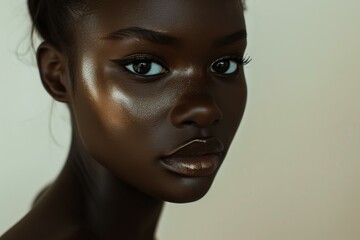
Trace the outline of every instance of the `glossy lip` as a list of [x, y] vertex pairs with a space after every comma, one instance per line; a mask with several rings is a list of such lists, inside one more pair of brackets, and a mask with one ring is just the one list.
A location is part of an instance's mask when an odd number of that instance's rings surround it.
[[165, 168], [170, 171], [184, 176], [193, 177], [200, 177], [207, 176], [212, 174], [219, 168], [222, 158], [224, 154], [224, 147], [222, 143], [218, 140], [214, 138], [208, 139], [195, 139], [182, 145], [160, 159], [160, 161]]

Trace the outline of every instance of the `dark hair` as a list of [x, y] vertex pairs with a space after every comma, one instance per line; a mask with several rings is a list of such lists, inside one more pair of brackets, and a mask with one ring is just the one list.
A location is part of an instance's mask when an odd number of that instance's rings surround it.
[[[73, 38], [73, 28], [75, 21], [90, 13], [89, 8], [88, 0], [27, 0], [28, 10], [32, 20], [31, 39], [31, 45], [35, 51], [34, 40], [34, 36], [36, 32], [42, 40], [47, 42], [60, 51], [64, 52], [69, 56], [73, 54], [70, 48]], [[72, 62], [72, 57], [69, 58], [68, 63], [69, 72], [72, 85], [74, 87], [76, 86], [75, 77], [76, 72]]]
[[[28, 0], [27, 2], [30, 15], [33, 23], [31, 36], [33, 37], [36, 31], [42, 39], [48, 42], [58, 49], [64, 50], [71, 45], [72, 31], [71, 27], [73, 24], [76, 17], [83, 16], [90, 13], [89, 9], [89, 1], [85, 0]], [[244, 10], [246, 9], [245, 0], [241, 0]]]
[[29, 14], [30, 14], [32, 22], [32, 29], [31, 36], [33, 37], [36, 31], [43, 40], [48, 42], [56, 48], [60, 50], [66, 50], [67, 47], [71, 45], [72, 36], [71, 32], [72, 28], [74, 19], [83, 13], [87, 12], [87, 7], [86, 0], [28, 0], [27, 2]]

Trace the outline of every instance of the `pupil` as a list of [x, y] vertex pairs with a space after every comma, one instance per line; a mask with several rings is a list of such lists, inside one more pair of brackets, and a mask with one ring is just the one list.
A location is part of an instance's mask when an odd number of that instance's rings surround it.
[[147, 74], [151, 69], [151, 63], [143, 62], [138, 63], [134, 64], [134, 67], [133, 67], [136, 72], [140, 74]]
[[214, 70], [219, 73], [224, 73], [229, 69], [230, 65], [229, 61], [220, 61], [216, 63], [215, 62]]

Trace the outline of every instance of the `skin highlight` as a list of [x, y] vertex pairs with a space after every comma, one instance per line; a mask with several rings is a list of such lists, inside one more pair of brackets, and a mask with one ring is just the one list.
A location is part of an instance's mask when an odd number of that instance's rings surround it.
[[[74, 23], [73, 41], [70, 53], [60, 49], [45, 41], [38, 47], [37, 58], [41, 79], [44, 87], [55, 100], [66, 103], [69, 108], [73, 130], [70, 151], [64, 167], [54, 182], [41, 194], [33, 208], [22, 220], [0, 238], [1, 240], [22, 239], [114, 239], [151, 240], [155, 239], [157, 225], [165, 201], [183, 203], [199, 200], [207, 193], [229, 149], [245, 110], [247, 91], [243, 67], [247, 61], [243, 58], [246, 47], [246, 29], [242, 4], [237, 0], [200, 0], [196, 1], [166, 0], [120, 1], [106, 0], [89, 14]], [[194, 163], [200, 153], [211, 157], [204, 157], [202, 167]], [[175, 172], [166, 163], [178, 161]]]

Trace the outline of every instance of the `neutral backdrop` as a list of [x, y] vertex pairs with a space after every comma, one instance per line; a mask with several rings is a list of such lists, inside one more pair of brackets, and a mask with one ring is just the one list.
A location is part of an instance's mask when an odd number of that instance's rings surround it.
[[[168, 204], [165, 208], [158, 232], [159, 239], [174, 240], [217, 240], [221, 239], [230, 240], [360, 240], [360, 234], [360, 67], [360, 0], [274, 0], [268, 1], [248, 0], [248, 11], [246, 15], [249, 37], [248, 53], [254, 61], [246, 67], [249, 95], [245, 117], [227, 158], [210, 192], [199, 202], [188, 204]], [[24, 0], [1, 0], [0, 5], [0, 228], [0, 235], [27, 212], [36, 193], [56, 176], [64, 163], [69, 144], [70, 128], [66, 108], [60, 104], [52, 106], [52, 101], [43, 89], [30, 54], [25, 55], [28, 45], [29, 23]]]

